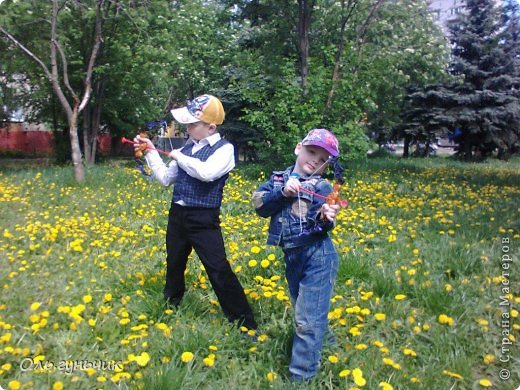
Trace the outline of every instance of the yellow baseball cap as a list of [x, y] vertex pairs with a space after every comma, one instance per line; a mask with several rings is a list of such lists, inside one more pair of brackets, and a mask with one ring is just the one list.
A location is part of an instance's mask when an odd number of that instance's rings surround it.
[[225, 116], [223, 105], [219, 99], [212, 95], [205, 94], [197, 97], [191, 101], [184, 107], [171, 110], [171, 113], [177, 122], [185, 124], [193, 123], [201, 121], [206, 123], [219, 125], [223, 123]]

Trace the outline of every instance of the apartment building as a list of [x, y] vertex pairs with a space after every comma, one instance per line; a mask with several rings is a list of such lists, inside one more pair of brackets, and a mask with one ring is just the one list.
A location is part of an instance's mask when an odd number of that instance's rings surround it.
[[[449, 34], [449, 27], [455, 23], [457, 23], [459, 15], [465, 12], [466, 0], [426, 0], [431, 12], [434, 21], [441, 27], [444, 34], [447, 35]], [[497, 6], [501, 4], [503, 0], [494, 0]]]
[[431, 11], [433, 19], [442, 29], [445, 35], [448, 35], [449, 31], [449, 26], [454, 23], [456, 23], [459, 15], [464, 12], [465, 6], [465, 0], [428, 0], [428, 5]]

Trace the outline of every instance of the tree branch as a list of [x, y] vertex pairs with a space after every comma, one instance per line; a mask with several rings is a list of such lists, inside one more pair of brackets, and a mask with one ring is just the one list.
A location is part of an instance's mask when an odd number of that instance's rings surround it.
[[66, 87], [71, 94], [73, 96], [74, 100], [78, 100], [76, 93], [74, 91], [70, 85], [68, 75], [68, 63], [66, 59], [65, 55], [61, 46], [57, 40], [55, 40], [51, 43], [55, 44], [58, 51], [62, 60], [63, 74], [63, 82]]
[[358, 31], [356, 42], [358, 48], [363, 44], [370, 25], [375, 16], [375, 15], [379, 9], [385, 1], [386, 0], [377, 0], [373, 5], [365, 21], [361, 27]]
[[96, 58], [101, 45], [102, 39], [102, 14], [101, 9], [104, 3], [104, 0], [97, 0], [96, 14], [95, 35], [95, 41], [88, 64], [87, 71], [84, 83], [85, 87], [85, 91], [81, 102], [79, 106], [79, 111], [82, 111], [88, 102], [89, 101], [92, 87], [91, 88], [91, 83], [93, 71], [95, 64]]
[[[339, 40], [336, 52], [331, 86], [324, 109], [322, 114], [324, 117], [327, 116], [332, 104], [335, 93], [336, 88], [338, 83], [341, 78], [340, 65], [341, 67], [341, 58], [343, 54], [345, 45], [345, 40], [346, 26], [358, 4], [358, 0], [349, 0], [347, 5], [345, 8], [345, 0], [341, 0], [341, 6], [342, 18], [340, 27]], [[344, 12], [346, 8], [348, 10], [346, 14]]]
[[49, 80], [51, 80], [51, 74], [49, 70], [42, 60], [37, 57], [34, 53], [27, 48], [1, 26], [0, 27], [0, 32], [1, 32], [12, 42], [17, 46], [31, 58], [41, 66]]
[[[66, 113], [69, 123], [72, 117], [73, 113], [72, 108], [64, 94], [58, 80], [58, 72], [56, 48], [55, 42], [57, 41], [57, 34], [56, 29], [58, 14], [59, 12], [57, 0], [53, 0], [52, 6], [51, 27], [51, 43], [50, 47], [51, 75], [50, 80], [53, 88], [56, 94]], [[76, 99], [78, 98], [73, 95]]]

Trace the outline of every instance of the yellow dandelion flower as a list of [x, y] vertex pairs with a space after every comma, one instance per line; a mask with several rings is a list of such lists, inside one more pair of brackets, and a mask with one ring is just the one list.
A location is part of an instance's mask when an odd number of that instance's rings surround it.
[[147, 365], [150, 359], [150, 355], [146, 352], [144, 352], [140, 355], [136, 356], [134, 360], [139, 366], [143, 367]]
[[277, 379], [277, 374], [274, 372], [268, 372], [266, 376], [268, 381], [271, 382]]
[[398, 294], [394, 296], [395, 300], [403, 300], [407, 298], [408, 297], [404, 294]]
[[12, 365], [10, 363], [6, 363], [2, 365], [1, 368], [4, 371], [9, 371], [11, 369]]
[[256, 267], [258, 263], [256, 260], [253, 259], [249, 261], [248, 264], [249, 267]]
[[53, 390], [62, 390], [63, 388], [64, 387], [62, 382], [60, 381], [58, 381], [54, 383], [52, 387]]
[[214, 358], [215, 357], [211, 358], [210, 356], [207, 357], [203, 359], [203, 364], [208, 367], [210, 367], [214, 366], [215, 361]]
[[88, 294], [84, 296], [83, 297], [82, 299], [85, 304], [86, 304], [90, 303], [92, 300], [92, 296]]
[[403, 353], [405, 354], [403, 355], [409, 356], [416, 357], [417, 355], [415, 351], [409, 348], [404, 348]]
[[185, 351], [187, 352], [183, 352], [181, 356], [181, 361], [185, 363], [188, 363], [192, 361], [194, 357], [194, 354], [191, 352]]
[[37, 356], [33, 359], [34, 364], [35, 363], [36, 364], [42, 362], [45, 358], [45, 356], [43, 355], [39, 355]]
[[386, 314], [382, 313], [376, 313], [374, 316], [377, 321], [384, 321], [386, 318]]
[[16, 380], [11, 380], [13, 381], [8, 382], [8, 389], [11, 390], [19, 390], [21, 388], [21, 384], [20, 382]]
[[490, 387], [492, 386], [492, 382], [490, 380], [486, 379], [482, 379], [480, 380], [479, 381], [479, 385], [483, 387]]
[[379, 387], [380, 387], [384, 390], [393, 390], [393, 386], [392, 385], [384, 381], [379, 383]]
[[447, 370], [443, 370], [442, 373], [442, 374], [459, 380], [463, 380], [464, 379], [461, 375]]
[[108, 293], [104, 295], [103, 301], [106, 302], [110, 302], [112, 299], [112, 294]]
[[342, 370], [339, 374], [339, 377], [343, 378], [346, 377], [350, 374], [350, 370], [346, 369]]
[[450, 317], [444, 314], [440, 314], [438, 317], [438, 321], [440, 324], [444, 324], [449, 326], [453, 326], [454, 322], [453, 318]]
[[365, 344], [361, 343], [362, 344], [357, 344], [355, 347], [356, 350], [364, 350], [368, 348], [369, 347]]
[[485, 355], [483, 359], [485, 364], [490, 364], [494, 362], [495, 360], [495, 356], [491, 354], [486, 354], [488, 355]]
[[270, 263], [269, 260], [265, 259], [263, 260], [262, 260], [260, 264], [263, 269], [264, 267], [264, 269], [269, 267]]
[[361, 387], [365, 386], [366, 382], [366, 381], [363, 376], [361, 369], [357, 368], [355, 368], [352, 372], [352, 374], [354, 381], [357, 386]]
[[338, 357], [335, 355], [332, 355], [328, 356], [328, 361], [334, 364], [336, 364], [338, 361]]
[[32, 311], [36, 311], [41, 305], [39, 302], [35, 302], [31, 304], [30, 308]]
[[257, 246], [253, 246], [251, 249], [251, 253], [256, 254], [258, 254], [259, 253], [261, 249]]

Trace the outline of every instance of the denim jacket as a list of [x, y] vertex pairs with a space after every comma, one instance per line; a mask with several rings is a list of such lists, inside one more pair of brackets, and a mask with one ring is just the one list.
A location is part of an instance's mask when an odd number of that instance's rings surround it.
[[[292, 165], [284, 171], [274, 171], [269, 181], [260, 186], [253, 194], [253, 204], [258, 215], [271, 218], [269, 227], [267, 244], [280, 246], [284, 248], [293, 248], [314, 243], [327, 237], [327, 232], [334, 228], [334, 223], [327, 220], [323, 221], [319, 216], [319, 211], [326, 199], [301, 191], [297, 197], [286, 197], [282, 194], [282, 190], [288, 180], [293, 169]], [[313, 176], [310, 180], [300, 179], [302, 188], [325, 197], [332, 192], [332, 187], [326, 180], [319, 176]]]

